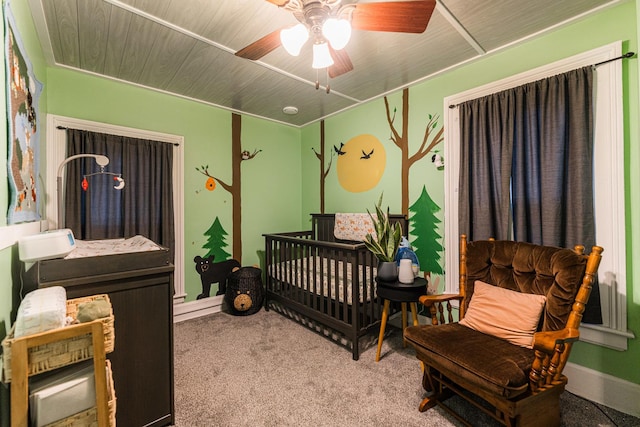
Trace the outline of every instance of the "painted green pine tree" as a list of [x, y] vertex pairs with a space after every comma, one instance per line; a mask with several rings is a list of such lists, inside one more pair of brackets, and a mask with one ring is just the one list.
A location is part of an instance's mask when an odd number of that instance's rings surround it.
[[413, 214], [410, 218], [412, 229], [411, 233], [415, 238], [412, 243], [412, 247], [418, 258], [420, 265], [420, 269], [425, 272], [429, 272], [433, 274], [444, 274], [440, 263], [443, 247], [440, 242], [442, 237], [438, 234], [438, 224], [442, 222], [435, 214], [440, 211], [440, 207], [434, 202], [428, 194], [424, 185], [421, 195], [409, 209]]
[[208, 240], [202, 247], [208, 251], [204, 258], [214, 255], [214, 262], [220, 262], [230, 258], [230, 254], [223, 249], [229, 245], [225, 241], [225, 237], [228, 233], [224, 229], [221, 224], [218, 217], [216, 217], [212, 225], [203, 235], [208, 236]]

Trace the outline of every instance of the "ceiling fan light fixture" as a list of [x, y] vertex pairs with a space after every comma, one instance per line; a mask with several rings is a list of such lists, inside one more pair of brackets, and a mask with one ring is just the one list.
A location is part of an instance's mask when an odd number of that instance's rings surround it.
[[313, 44], [313, 58], [312, 67], [316, 69], [327, 68], [335, 63], [333, 60], [330, 53], [328, 44], [325, 42], [320, 43]]
[[307, 41], [309, 37], [309, 33], [307, 27], [301, 23], [293, 27], [281, 30], [280, 37], [282, 45], [289, 54], [293, 56], [298, 56], [302, 47]]
[[334, 50], [340, 50], [344, 48], [350, 40], [351, 34], [351, 25], [349, 21], [345, 19], [329, 18], [323, 23], [322, 30], [323, 36], [328, 40]]

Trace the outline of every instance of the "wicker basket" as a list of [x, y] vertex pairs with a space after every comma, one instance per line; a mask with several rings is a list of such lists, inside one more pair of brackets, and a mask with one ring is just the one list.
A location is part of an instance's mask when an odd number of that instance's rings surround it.
[[[88, 359], [93, 358], [93, 349], [91, 335], [84, 335], [32, 348], [28, 350], [28, 375], [33, 375], [45, 372]], [[6, 384], [11, 381], [11, 347], [15, 340], [13, 327], [8, 336], [2, 341], [3, 357], [3, 380]], [[115, 343], [114, 316], [111, 308], [109, 316], [102, 319], [105, 344], [105, 352], [109, 353], [113, 351]], [[100, 294], [87, 297], [67, 300], [67, 316], [76, 319], [79, 304], [101, 298], [105, 298], [112, 305], [107, 294]]]
[[242, 267], [228, 275], [225, 297], [225, 301], [230, 314], [241, 316], [255, 314], [260, 310], [263, 303], [264, 295], [264, 289], [261, 277], [262, 273], [260, 269], [256, 267]]
[[[50, 424], [48, 424], [44, 427], [71, 427], [77, 426], [98, 427], [97, 409], [96, 406], [91, 408]], [[107, 358], [106, 362], [106, 366], [108, 401], [108, 410], [109, 426], [114, 427], [116, 426], [116, 399], [111, 367], [110, 361]]]

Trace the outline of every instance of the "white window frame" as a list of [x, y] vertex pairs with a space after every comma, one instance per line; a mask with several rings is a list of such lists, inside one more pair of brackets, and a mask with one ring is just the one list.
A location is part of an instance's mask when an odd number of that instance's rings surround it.
[[[594, 176], [595, 186], [594, 190], [596, 225], [596, 242], [605, 249], [598, 274], [603, 312], [603, 325], [582, 324], [580, 330], [580, 340], [619, 350], [626, 350], [628, 339], [635, 337], [627, 328], [625, 207], [624, 190], [624, 158], [622, 60], [616, 60], [597, 67], [594, 80], [595, 93], [594, 100]], [[445, 237], [446, 293], [457, 293], [459, 269], [458, 188], [460, 153], [460, 137], [458, 108], [448, 108], [463, 102], [579, 68], [622, 56], [622, 41], [617, 42], [476, 88], [444, 98], [445, 126], [444, 156], [448, 165], [445, 169]]]
[[182, 303], [186, 296], [184, 285], [184, 222], [183, 218], [184, 206], [184, 176], [183, 169], [184, 137], [181, 136], [120, 126], [49, 114], [47, 118], [46, 173], [46, 191], [45, 210], [50, 228], [57, 228], [57, 192], [56, 185], [58, 165], [62, 163], [66, 157], [66, 135], [65, 128], [70, 128], [170, 143], [176, 144], [173, 159], [173, 170], [172, 174], [174, 203], [175, 244], [174, 273], [174, 303]]

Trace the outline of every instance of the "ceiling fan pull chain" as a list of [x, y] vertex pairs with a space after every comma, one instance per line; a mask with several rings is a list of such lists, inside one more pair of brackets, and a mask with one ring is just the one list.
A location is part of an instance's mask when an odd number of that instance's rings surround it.
[[316, 90], [318, 90], [320, 86], [319, 81], [319, 71], [320, 70], [316, 69], [316, 79], [315, 86]]
[[328, 72], [328, 68], [325, 68], [326, 76], [326, 93], [329, 94], [330, 92], [329, 76]]

